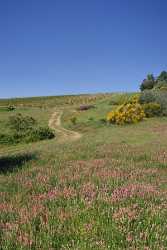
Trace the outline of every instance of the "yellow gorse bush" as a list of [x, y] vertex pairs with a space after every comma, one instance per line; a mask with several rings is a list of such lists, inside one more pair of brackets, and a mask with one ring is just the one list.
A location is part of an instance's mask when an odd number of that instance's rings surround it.
[[112, 123], [120, 125], [132, 123], [136, 123], [142, 120], [145, 116], [145, 115], [144, 111], [142, 107], [138, 102], [137, 104], [137, 100], [134, 99], [134, 102], [128, 103], [129, 104], [124, 104], [120, 106], [114, 111], [109, 112], [107, 116], [107, 121], [110, 123]]
[[139, 103], [140, 94], [136, 94], [134, 95], [130, 98], [128, 102], [125, 103], [127, 104], [131, 103], [131, 104], [135, 103]]

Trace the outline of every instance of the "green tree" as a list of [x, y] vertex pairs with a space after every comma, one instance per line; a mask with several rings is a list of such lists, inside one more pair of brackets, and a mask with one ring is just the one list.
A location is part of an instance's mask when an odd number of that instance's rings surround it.
[[153, 74], [148, 74], [146, 79], [144, 79], [140, 86], [140, 90], [142, 91], [146, 90], [151, 89], [155, 86], [156, 83], [155, 78]]
[[166, 71], [162, 71], [158, 77], [157, 80], [158, 82], [162, 81], [166, 81], [167, 83], [167, 72]]
[[147, 80], [150, 81], [155, 82], [155, 78], [153, 74], [148, 74], [147, 76]]

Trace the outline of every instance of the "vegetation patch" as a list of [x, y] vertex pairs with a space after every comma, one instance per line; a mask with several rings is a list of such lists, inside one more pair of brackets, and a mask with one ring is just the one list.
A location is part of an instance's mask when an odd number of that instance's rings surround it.
[[9, 122], [8, 120], [7, 126], [10, 128], [9, 133], [6, 133], [0, 134], [0, 143], [3, 144], [15, 144], [23, 142], [29, 143], [27, 142], [33, 142], [41, 140], [50, 139], [54, 138], [54, 132], [48, 127], [42, 127], [38, 126], [37, 122], [33, 117], [29, 116], [24, 116], [20, 113], [13, 116], [9, 117]]
[[143, 109], [141, 105], [137, 103], [132, 103], [134, 104], [128, 103], [130, 104], [125, 104], [120, 106], [114, 111], [109, 112], [107, 116], [107, 121], [110, 123], [121, 125], [125, 124], [136, 123], [142, 120], [145, 116], [144, 110]]
[[[25, 249], [81, 249], [85, 250], [128, 249], [167, 249], [166, 222], [167, 211], [166, 207], [167, 201], [167, 159], [166, 124], [167, 118], [162, 116], [156, 116], [130, 126], [117, 126], [104, 123], [99, 120], [106, 117], [109, 111], [113, 111], [120, 107], [109, 105], [112, 95], [99, 101], [99, 97], [94, 101], [95, 109], [90, 109], [85, 112], [73, 112], [76, 107], [86, 103], [81, 97], [71, 97], [71, 102], [77, 104], [66, 104], [67, 97], [60, 97], [63, 127], [81, 131], [83, 137], [74, 141], [70, 133], [63, 129], [60, 124], [56, 125], [56, 117], [59, 117], [60, 112], [54, 115], [53, 125], [58, 132], [60, 140], [49, 140], [28, 145], [23, 144], [11, 145], [1, 145], [0, 168], [0, 245], [2, 250]], [[2, 112], [0, 125], [3, 134], [12, 133], [17, 133], [21, 134], [38, 129], [40, 124], [47, 125], [50, 115], [54, 113], [53, 109], [29, 108], [23, 109], [17, 108], [22, 115], [14, 115], [9, 119], [10, 112]], [[145, 103], [139, 104], [135, 95], [130, 93], [131, 98], [123, 103], [124, 108], [128, 106], [144, 108]], [[36, 100], [41, 107], [46, 100], [41, 98], [28, 103], [34, 105]], [[70, 117], [77, 117], [76, 121], [72, 121]], [[33, 117], [37, 117], [40, 123], [36, 121]], [[52, 96], [48, 102], [53, 102]], [[65, 139], [61, 142], [61, 135]], [[148, 103], [150, 112], [150, 100]], [[19, 100], [17, 105], [22, 104]]]
[[144, 112], [147, 118], [148, 117], [160, 116], [162, 113], [161, 105], [157, 103], [153, 102], [149, 102], [151, 103], [146, 103], [142, 106], [144, 110]]
[[0, 106], [0, 112], [11, 111], [15, 110], [15, 107], [13, 105], [9, 105], [7, 106]]
[[160, 89], [160, 90], [164, 88], [166, 89], [167, 87], [167, 73], [166, 71], [162, 71], [158, 77], [156, 77], [152, 74], [148, 74], [146, 79], [143, 80], [140, 86], [140, 90], [143, 91], [153, 89]]

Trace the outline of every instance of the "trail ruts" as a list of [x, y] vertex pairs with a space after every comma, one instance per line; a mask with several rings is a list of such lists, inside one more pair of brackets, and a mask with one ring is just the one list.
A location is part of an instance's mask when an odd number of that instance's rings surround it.
[[52, 115], [49, 121], [49, 127], [54, 130], [61, 135], [61, 139], [63, 139], [63, 141], [74, 141], [79, 139], [83, 136], [80, 133], [70, 130], [63, 128], [61, 124], [61, 119], [63, 112], [64, 111], [55, 111]]

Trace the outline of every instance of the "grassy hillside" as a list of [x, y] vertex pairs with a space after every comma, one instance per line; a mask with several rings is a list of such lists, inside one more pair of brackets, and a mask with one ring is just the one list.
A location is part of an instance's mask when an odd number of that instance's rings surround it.
[[[52, 125], [55, 121], [55, 139], [28, 144], [6, 145], [0, 146], [0, 241], [1, 249], [55, 249], [59, 250], [72, 249], [86, 250], [99, 249], [167, 249], [166, 223], [167, 189], [167, 143], [166, 139], [167, 133], [167, 118], [163, 117], [150, 118], [136, 124], [121, 126], [105, 124], [103, 120], [108, 112], [116, 108], [117, 99], [121, 100], [119, 94], [101, 94], [92, 96], [52, 97], [0, 101], [0, 106], [15, 105], [16, 109], [12, 111], [0, 111], [0, 129], [6, 132], [8, 117], [17, 112], [32, 116], [37, 119], [40, 124], [47, 125], [52, 117]], [[78, 111], [79, 105], [92, 103], [95, 107], [86, 111]], [[78, 139], [73, 138], [73, 133], [62, 128], [62, 125], [66, 129], [78, 132], [83, 136]], [[60, 125], [56, 120], [61, 111], [62, 113]], [[73, 116], [77, 117], [75, 125], [70, 121]], [[57, 111], [57, 115], [53, 116]]]
[[93, 103], [97, 101], [97, 100], [106, 99], [112, 95], [113, 94], [84, 94], [82, 95], [74, 95], [58, 96], [38, 97], [22, 98], [4, 99], [0, 99], [0, 107], [2, 107], [10, 105], [28, 107], [44, 107], [42, 108], [49, 107], [55, 107], [55, 105], [59, 106], [63, 105], [64, 106], [76, 104], [87, 103]]

